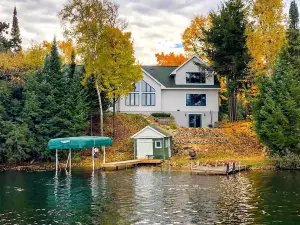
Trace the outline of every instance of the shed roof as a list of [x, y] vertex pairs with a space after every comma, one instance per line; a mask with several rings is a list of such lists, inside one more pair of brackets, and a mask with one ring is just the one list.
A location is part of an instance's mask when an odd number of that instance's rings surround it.
[[139, 134], [140, 134], [147, 129], [150, 129], [156, 133], [163, 137], [171, 137], [172, 135], [165, 131], [161, 128], [157, 126], [153, 125], [148, 125], [150, 126], [147, 126], [132, 136], [131, 138], [138, 138]]
[[151, 127], [162, 134], [163, 134], [168, 137], [172, 136], [172, 135], [158, 126], [154, 125], [150, 125], [150, 127]]

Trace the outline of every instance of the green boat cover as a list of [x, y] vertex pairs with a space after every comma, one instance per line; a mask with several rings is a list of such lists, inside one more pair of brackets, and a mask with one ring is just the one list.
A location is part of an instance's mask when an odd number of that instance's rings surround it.
[[106, 146], [111, 146], [112, 144], [112, 139], [108, 137], [88, 136], [83, 136], [81, 137], [75, 137], [61, 138], [51, 139], [48, 143], [48, 150], [63, 149], [81, 149], [97, 147]]

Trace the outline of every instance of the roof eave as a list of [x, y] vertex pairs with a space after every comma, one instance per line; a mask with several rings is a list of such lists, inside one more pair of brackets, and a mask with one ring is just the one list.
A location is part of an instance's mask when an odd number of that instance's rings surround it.
[[192, 60], [192, 59], [196, 57], [199, 61], [207, 66], [208, 66], [208, 64], [196, 54], [193, 55], [193, 56], [186, 61], [172, 72], [169, 76], [176, 75], [177, 71], [181, 68], [187, 63]]

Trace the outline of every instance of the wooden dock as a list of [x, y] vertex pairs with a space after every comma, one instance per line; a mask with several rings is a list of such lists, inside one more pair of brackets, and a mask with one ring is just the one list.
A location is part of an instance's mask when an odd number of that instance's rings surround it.
[[245, 171], [250, 169], [250, 166], [246, 166], [242, 165], [236, 167], [235, 170], [231, 167], [230, 166], [229, 171], [226, 166], [219, 166], [215, 167], [203, 166], [194, 167], [190, 170], [193, 174], [206, 175], [229, 175], [241, 172], [241, 171]]
[[132, 160], [116, 162], [107, 163], [103, 164], [104, 171], [105, 170], [119, 170], [124, 169], [131, 168], [138, 165], [143, 165], [147, 164], [154, 165], [160, 165], [163, 161], [164, 160], [156, 159], [138, 159], [136, 160]]

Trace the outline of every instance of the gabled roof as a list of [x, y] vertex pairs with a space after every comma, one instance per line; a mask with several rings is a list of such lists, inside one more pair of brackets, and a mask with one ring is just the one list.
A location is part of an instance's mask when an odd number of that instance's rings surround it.
[[176, 75], [177, 71], [181, 68], [186, 64], [192, 60], [196, 58], [197, 59], [202, 63], [206, 65], [207, 66], [209, 65], [204, 61], [197, 55], [196, 54], [194, 55], [186, 61], [181, 65], [178, 67], [173, 71], [171, 71], [173, 72], [169, 74], [172, 75]]
[[187, 88], [191, 89], [196, 88], [220, 88], [220, 86], [219, 84], [211, 85], [177, 85], [175, 84], [175, 80], [173, 76], [170, 76], [171, 73], [179, 67], [173, 66], [142, 66], [143, 70], [144, 70], [160, 83], [164, 85], [167, 88]]
[[172, 135], [158, 126], [154, 125], [151, 125], [149, 126], [156, 130], [162, 134], [163, 134], [168, 137], [172, 136]]
[[162, 129], [157, 126], [153, 125], [148, 125], [150, 126], [147, 126], [132, 136], [131, 138], [135, 138], [140, 134], [147, 129], [150, 129], [156, 133], [163, 137], [170, 137], [171, 135]]

